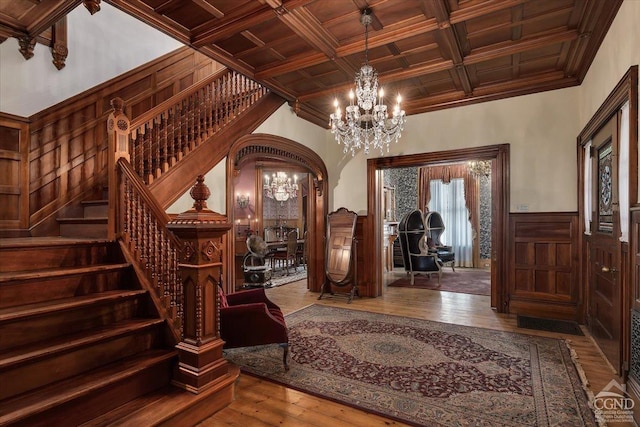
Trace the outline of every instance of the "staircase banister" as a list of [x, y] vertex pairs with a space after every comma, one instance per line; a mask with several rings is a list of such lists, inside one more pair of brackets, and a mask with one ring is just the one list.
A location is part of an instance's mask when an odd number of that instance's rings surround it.
[[193, 94], [225, 75], [233, 72], [231, 69], [224, 68], [204, 79], [198, 83], [183, 90], [149, 110], [145, 112], [131, 121], [130, 128], [134, 131], [146, 123], [152, 120], [172, 107], [180, 100], [186, 99]]
[[[156, 199], [151, 193], [147, 185], [145, 185], [141, 178], [135, 172], [129, 162], [123, 158], [118, 159], [117, 164], [120, 170], [130, 181], [143, 200], [150, 208], [157, 219], [161, 221], [163, 226], [166, 226], [170, 219], [169, 215], [166, 213], [158, 203]], [[168, 233], [172, 241], [177, 247], [181, 247], [181, 244], [177, 237], [172, 233]]]

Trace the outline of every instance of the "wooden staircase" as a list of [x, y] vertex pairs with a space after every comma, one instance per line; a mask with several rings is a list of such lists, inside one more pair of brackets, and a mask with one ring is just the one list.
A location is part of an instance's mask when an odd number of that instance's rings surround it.
[[0, 425], [32, 426], [75, 425], [89, 421], [139, 397], [168, 386], [176, 359], [176, 353], [168, 337], [164, 320], [159, 317], [147, 293], [139, 287], [131, 265], [124, 261], [118, 243], [99, 240], [75, 240], [60, 238], [38, 239], [5, 239], [0, 245], [0, 257], [3, 267], [0, 279]]
[[[180, 244], [167, 228], [166, 206], [191, 186], [198, 175], [207, 171], [226, 156], [233, 141], [252, 131], [281, 106], [284, 100], [237, 73], [227, 71], [203, 81], [130, 121], [114, 106], [113, 120], [106, 151], [108, 159], [99, 179], [70, 185], [66, 194], [75, 200], [61, 200], [59, 210], [48, 215], [43, 230], [53, 230], [57, 221], [60, 237], [0, 239], [0, 426], [147, 426], [192, 426], [233, 401], [233, 383], [239, 374], [239, 368], [214, 361], [210, 367], [201, 360], [183, 364], [183, 354], [203, 355], [205, 361], [218, 350], [210, 344], [200, 354], [198, 346], [179, 347], [183, 315], [195, 316], [193, 309], [185, 310], [177, 258]], [[75, 204], [81, 197], [95, 197], [95, 186], [106, 178], [115, 191]], [[123, 139], [132, 144], [124, 161], [119, 151]], [[215, 379], [200, 386], [201, 376], [210, 375]], [[186, 377], [198, 385], [179, 381]], [[126, 127], [127, 134], [116, 134]]]

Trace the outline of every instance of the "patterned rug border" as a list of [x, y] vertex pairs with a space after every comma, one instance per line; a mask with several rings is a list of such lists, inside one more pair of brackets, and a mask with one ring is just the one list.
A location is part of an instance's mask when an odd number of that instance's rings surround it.
[[[347, 312], [354, 312], [363, 315], [374, 315], [389, 318], [417, 320], [426, 324], [432, 323], [451, 330], [454, 334], [456, 330], [473, 329], [483, 331], [483, 333], [494, 333], [504, 337], [515, 336], [528, 338], [533, 340], [546, 341], [552, 341], [565, 344], [558, 346], [562, 360], [570, 362], [563, 364], [574, 394], [578, 401], [581, 401], [576, 394], [585, 393], [581, 396], [587, 401], [582, 409], [585, 415], [590, 414], [594, 425], [600, 425], [595, 419], [593, 408], [594, 393], [588, 388], [589, 384], [576, 352], [571, 346], [571, 339], [544, 337], [536, 335], [518, 332], [497, 330], [473, 326], [453, 324], [405, 316], [349, 308], [328, 306], [319, 304], [309, 304], [286, 315], [285, 317], [304, 316], [304, 312], [310, 310], [317, 310], [329, 312], [333, 310]], [[347, 399], [341, 399], [330, 395], [324, 391], [317, 391], [307, 388], [304, 384], [300, 385], [292, 384], [290, 379], [281, 380], [268, 376], [263, 373], [254, 372], [249, 368], [239, 365], [242, 372], [249, 375], [310, 395], [341, 404], [369, 413], [414, 426], [425, 426], [425, 424], [367, 406], [363, 406], [360, 402], [353, 402]], [[435, 421], [429, 421], [428, 426], [441, 427], [447, 426]], [[571, 365], [575, 369], [570, 369]]]
[[307, 278], [307, 270], [302, 267], [297, 267], [295, 272], [289, 275], [287, 275], [285, 271], [280, 272], [277, 274], [273, 273], [271, 280], [271, 284], [270, 288], [281, 286], [291, 283], [299, 281]]

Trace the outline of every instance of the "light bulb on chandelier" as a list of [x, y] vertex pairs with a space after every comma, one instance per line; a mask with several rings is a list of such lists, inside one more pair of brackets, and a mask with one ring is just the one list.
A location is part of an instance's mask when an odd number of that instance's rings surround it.
[[382, 88], [378, 89], [378, 76], [374, 68], [368, 64], [368, 26], [372, 20], [370, 9], [363, 9], [360, 21], [365, 27], [365, 63], [356, 75], [355, 82], [357, 90], [349, 92], [349, 104], [346, 108], [344, 119], [338, 100], [334, 101], [335, 112], [330, 115], [330, 126], [337, 142], [344, 145], [344, 153], [350, 151], [353, 157], [356, 150], [363, 148], [365, 155], [369, 153], [370, 146], [379, 150], [383, 156], [385, 148], [388, 153], [391, 141], [398, 141], [401, 136], [405, 121], [405, 111], [399, 107], [402, 99], [399, 94], [390, 118], [387, 113], [387, 107], [384, 103], [384, 92]]

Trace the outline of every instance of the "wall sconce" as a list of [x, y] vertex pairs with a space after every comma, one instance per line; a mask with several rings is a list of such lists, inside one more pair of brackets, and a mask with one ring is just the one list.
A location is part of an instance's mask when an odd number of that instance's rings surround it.
[[239, 207], [243, 209], [247, 207], [249, 205], [250, 199], [249, 194], [243, 195], [242, 195], [238, 193], [236, 199]]

